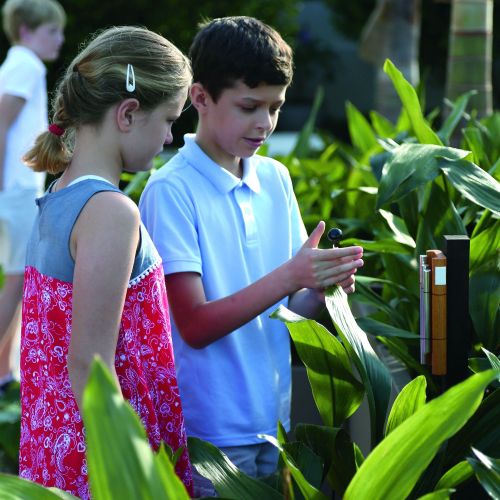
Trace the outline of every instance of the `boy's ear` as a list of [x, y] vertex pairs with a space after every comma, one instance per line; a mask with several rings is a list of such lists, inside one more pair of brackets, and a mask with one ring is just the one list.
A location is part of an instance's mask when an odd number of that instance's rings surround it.
[[199, 113], [203, 113], [207, 106], [210, 97], [208, 93], [201, 83], [193, 83], [190, 89], [190, 99], [192, 104], [196, 109]]
[[116, 121], [118, 128], [121, 132], [126, 132], [130, 131], [134, 122], [136, 113], [140, 109], [140, 104], [138, 100], [134, 98], [129, 98], [124, 100], [119, 103], [116, 109]]

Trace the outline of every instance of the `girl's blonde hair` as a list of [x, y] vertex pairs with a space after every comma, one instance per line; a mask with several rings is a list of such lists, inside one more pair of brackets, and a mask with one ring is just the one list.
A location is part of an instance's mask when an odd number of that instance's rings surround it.
[[[133, 97], [138, 100], [142, 109], [148, 111], [162, 103], [178, 97], [182, 92], [186, 92], [191, 82], [192, 76], [189, 60], [180, 50], [162, 36], [144, 28], [128, 26], [110, 28], [95, 35], [69, 66], [59, 83], [53, 103], [53, 123], [65, 132], [62, 136], [46, 131], [38, 137], [33, 148], [23, 157], [25, 163], [36, 171], [46, 171], [53, 174], [61, 172], [70, 164], [72, 152], [72, 131], [83, 125], [100, 124], [105, 114], [110, 107], [124, 99]], [[135, 91], [127, 90], [127, 66], [132, 65], [135, 78]]]

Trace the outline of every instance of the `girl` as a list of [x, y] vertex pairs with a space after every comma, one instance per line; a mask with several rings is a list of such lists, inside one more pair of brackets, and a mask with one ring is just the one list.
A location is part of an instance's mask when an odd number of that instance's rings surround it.
[[[84, 498], [89, 498], [84, 432], [78, 407], [94, 355], [98, 354], [116, 376], [123, 395], [132, 405], [145, 425], [151, 445], [156, 449], [163, 440], [175, 450], [187, 444], [173, 358], [167, 300], [160, 258], [140, 220], [136, 205], [117, 188], [121, 172], [151, 169], [153, 157], [172, 141], [171, 126], [181, 112], [191, 80], [190, 65], [185, 56], [166, 39], [145, 29], [133, 27], [115, 27], [105, 31], [93, 39], [73, 61], [59, 84], [54, 103], [54, 121], [24, 158], [34, 170], [62, 174], [37, 201], [38, 215], [29, 244], [25, 274], [21, 352], [22, 415], [20, 453], [20, 475], [48, 486], [55, 486]], [[192, 485], [190, 465], [186, 449], [175, 469], [190, 492]]]

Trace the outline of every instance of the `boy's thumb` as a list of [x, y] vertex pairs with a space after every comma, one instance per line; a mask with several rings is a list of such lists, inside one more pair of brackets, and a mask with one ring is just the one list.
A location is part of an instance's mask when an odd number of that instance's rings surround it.
[[312, 248], [317, 248], [321, 239], [322, 236], [325, 230], [325, 223], [324, 221], [320, 221], [309, 237], [304, 244], [303, 247]]

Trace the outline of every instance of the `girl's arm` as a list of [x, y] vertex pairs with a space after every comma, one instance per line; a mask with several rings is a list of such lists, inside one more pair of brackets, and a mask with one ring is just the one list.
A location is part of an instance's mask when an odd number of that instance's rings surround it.
[[227, 297], [207, 302], [200, 274], [192, 272], [174, 273], [165, 277], [170, 307], [177, 326], [183, 338], [191, 347], [202, 348], [230, 333], [251, 320], [284, 297], [291, 295], [303, 288], [324, 288], [333, 284], [350, 280], [355, 270], [363, 264], [361, 259], [362, 251], [361, 247], [349, 247], [323, 250], [316, 248], [324, 230], [324, 223], [320, 223], [297, 254], [284, 264], [251, 285]]
[[112, 192], [103, 192], [95, 195], [88, 201], [77, 220], [71, 236], [71, 252], [75, 262], [73, 289], [73, 308], [72, 331], [68, 357], [68, 369], [73, 391], [80, 406], [84, 388], [88, 377], [90, 366], [96, 354], [100, 356], [112, 374], [115, 374], [114, 361], [118, 335], [127, 288], [139, 240], [140, 219], [138, 209], [132, 201], [120, 193]]
[[3, 94], [0, 98], [0, 191], [4, 190], [4, 169], [5, 155], [7, 143], [7, 134], [12, 124], [16, 119], [26, 102], [23, 98], [7, 94]]

